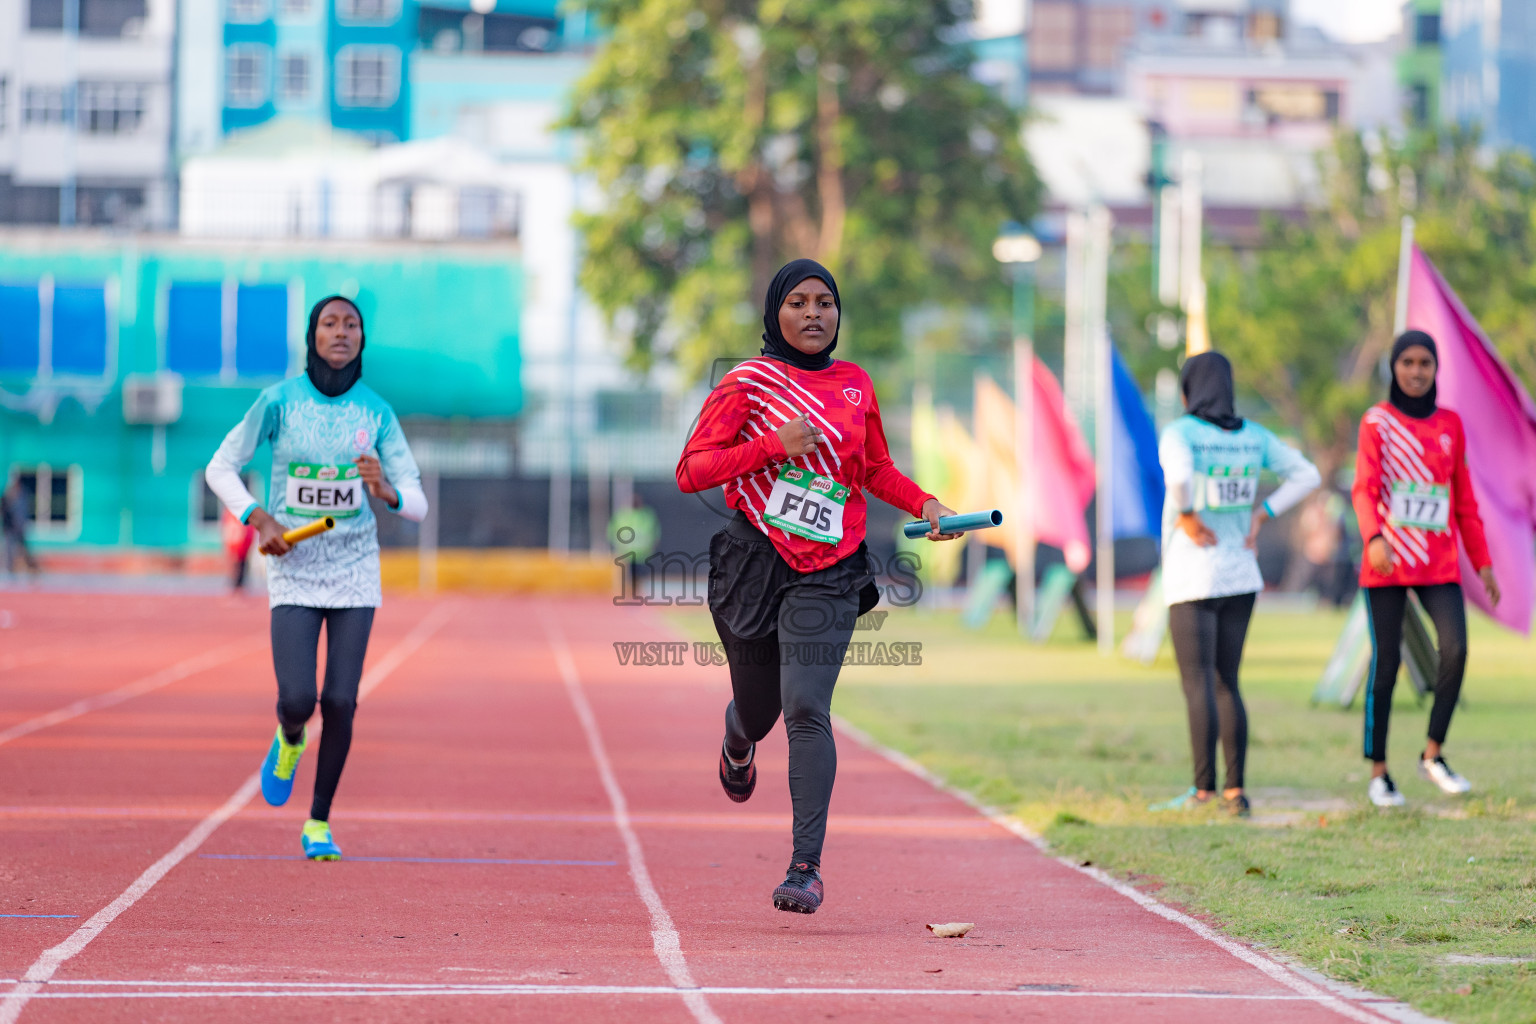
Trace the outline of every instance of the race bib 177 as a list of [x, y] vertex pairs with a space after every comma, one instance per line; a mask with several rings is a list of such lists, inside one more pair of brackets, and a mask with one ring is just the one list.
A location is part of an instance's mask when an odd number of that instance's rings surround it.
[[821, 543], [836, 544], [843, 538], [843, 512], [851, 489], [831, 479], [799, 467], [787, 466], [781, 469], [770, 495], [764, 517], [767, 522], [787, 532]]
[[1423, 483], [1407, 481], [1393, 481], [1389, 517], [1394, 525], [1417, 528], [1433, 532], [1443, 532], [1449, 529], [1450, 498], [1448, 485]]
[[1216, 466], [1210, 468], [1205, 476], [1204, 486], [1205, 508], [1210, 511], [1235, 511], [1250, 509], [1256, 500], [1258, 487], [1258, 469], [1254, 467], [1226, 466]]
[[290, 513], [304, 516], [346, 518], [359, 515], [362, 507], [363, 485], [356, 465], [332, 466], [289, 462], [286, 495], [286, 510]]

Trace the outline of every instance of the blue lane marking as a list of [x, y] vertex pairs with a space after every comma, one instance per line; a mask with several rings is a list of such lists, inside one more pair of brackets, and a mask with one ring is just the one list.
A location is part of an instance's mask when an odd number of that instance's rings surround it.
[[11, 918], [34, 919], [41, 918], [50, 919], [77, 918], [79, 915], [63, 914], [0, 914], [0, 918]]
[[[359, 862], [462, 864], [517, 865], [566, 866], [617, 866], [617, 861], [559, 860], [551, 859], [442, 858], [420, 857], [344, 856], [342, 860]], [[201, 859], [256, 860], [303, 860], [308, 859], [301, 855], [208, 854], [200, 854]]]

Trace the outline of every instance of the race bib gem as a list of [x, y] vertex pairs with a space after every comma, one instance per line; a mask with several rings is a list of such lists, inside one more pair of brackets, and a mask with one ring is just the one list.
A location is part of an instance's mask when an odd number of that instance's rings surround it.
[[321, 465], [289, 462], [286, 492], [286, 511], [292, 514], [311, 517], [349, 518], [359, 515], [362, 508], [363, 488], [358, 468], [354, 465]]
[[1405, 481], [1393, 481], [1389, 514], [1389, 519], [1394, 525], [1417, 528], [1432, 532], [1443, 532], [1449, 530], [1450, 499], [1448, 485]]
[[1205, 476], [1204, 498], [1206, 511], [1236, 511], [1250, 509], [1256, 500], [1258, 487], [1258, 468], [1249, 466], [1215, 466], [1210, 468]]
[[829, 478], [795, 466], [787, 466], [781, 469], [768, 500], [765, 521], [787, 532], [821, 543], [836, 544], [843, 538], [843, 512], [851, 489]]

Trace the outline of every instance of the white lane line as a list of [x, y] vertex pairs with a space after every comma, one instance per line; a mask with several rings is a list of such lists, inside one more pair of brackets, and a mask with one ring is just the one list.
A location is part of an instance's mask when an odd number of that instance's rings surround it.
[[[1286, 965], [1271, 959], [1217, 932], [1201, 922], [1168, 906], [1097, 868], [1085, 867], [1070, 859], [1054, 855], [1046, 841], [1016, 819], [978, 800], [968, 793], [950, 785], [907, 755], [881, 744], [867, 733], [834, 714], [833, 721], [836, 728], [868, 749], [940, 790], [960, 800], [999, 826], [1016, 835], [1059, 863], [1110, 888], [1158, 916], [1186, 928], [1307, 999], [1362, 1024], [1391, 1024], [1389, 1019], [1352, 1004], [1302, 977]], [[1385, 1003], [1392, 1002], [1382, 997], [1375, 997]]]
[[243, 639], [207, 651], [111, 691], [78, 700], [56, 710], [12, 726], [0, 732], [0, 745], [43, 729], [97, 710], [113, 706], [212, 668], [249, 651], [253, 645], [250, 640]]
[[339, 985], [324, 988], [306, 987], [260, 988], [233, 983], [230, 989], [168, 988], [156, 991], [108, 991], [86, 992], [51, 990], [36, 995], [38, 999], [88, 999], [101, 1000], [140, 999], [323, 998], [374, 998], [496, 996], [676, 996], [680, 994], [775, 997], [792, 996], [954, 999], [960, 997], [1000, 997], [1014, 999], [1118, 999], [1180, 1001], [1275, 1002], [1310, 1003], [1309, 997], [1282, 994], [1252, 995], [1206, 992], [1187, 993], [1150, 991], [1111, 992], [1043, 990], [824, 988], [718, 987], [684, 990], [667, 986], [453, 985], [376, 986], [368, 985]]
[[[119, 916], [130, 908], [179, 863], [195, 851], [221, 825], [247, 804], [259, 789], [259, 772], [248, 777], [226, 802], [196, 825], [175, 847], [147, 869], [114, 900], [95, 914], [64, 941], [41, 954], [0, 1005], [0, 1024], [14, 1024], [29, 1001], [39, 993], [62, 965], [85, 949], [87, 945]], [[448, 609], [441, 606], [425, 618], [366, 673], [360, 683], [359, 699], [370, 692], [406, 658], [423, 644], [446, 621]]]
[[693, 978], [682, 953], [679, 934], [651, 879], [640, 842], [632, 826], [626, 799], [616, 779], [596, 720], [583, 688], [580, 677], [563, 634], [545, 609], [540, 608], [539, 615], [568, 695], [585, 734], [602, 783], [613, 809], [614, 821], [625, 846], [631, 875], [638, 893], [650, 914], [653, 948], [669, 979], [680, 992], [684, 1003], [699, 1024], [722, 1024]]

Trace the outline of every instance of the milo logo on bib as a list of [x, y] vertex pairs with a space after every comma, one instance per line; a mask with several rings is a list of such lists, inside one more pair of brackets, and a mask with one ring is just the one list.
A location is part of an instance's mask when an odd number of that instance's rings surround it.
[[291, 462], [288, 466], [288, 475], [286, 493], [286, 511], [292, 514], [313, 517], [347, 518], [359, 515], [362, 507], [363, 482], [355, 465], [322, 465]]
[[764, 516], [765, 521], [789, 533], [822, 543], [835, 544], [843, 538], [843, 512], [850, 489], [832, 479], [798, 467], [788, 466], [781, 469], [768, 500]]

